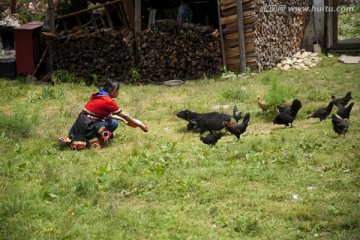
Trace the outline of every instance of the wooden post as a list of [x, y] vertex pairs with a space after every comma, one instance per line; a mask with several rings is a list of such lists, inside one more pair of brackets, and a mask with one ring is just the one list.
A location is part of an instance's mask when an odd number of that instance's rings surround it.
[[135, 34], [137, 34], [141, 32], [141, 16], [142, 18], [141, 13], [141, 0], [135, 0]]
[[[326, 56], [328, 55], [327, 46], [328, 24], [328, 15], [327, 11], [324, 11], [324, 36], [323, 41], [324, 49], [323, 47]], [[328, 8], [329, 4], [328, 0], [325, 0], [324, 2], [326, 8], [327, 6]]]
[[217, 0], [217, 5], [219, 24], [219, 31], [220, 33], [221, 45], [222, 59], [225, 70], [226, 72], [227, 70], [227, 66], [225, 52], [224, 43], [223, 32], [221, 20], [221, 15], [220, 4], [220, 0]]
[[49, 27], [50, 33], [55, 33], [55, 13], [54, 4], [53, 0], [48, 0], [48, 6], [49, 22]]
[[[132, 2], [132, 0], [123, 0], [123, 4], [126, 15], [127, 13], [128, 22], [129, 20], [131, 30], [135, 31], [135, 18], [134, 8]], [[140, 1], [136, 0], [135, 4], [139, 5], [138, 1], [139, 2], [141, 3]], [[140, 7], [141, 9], [141, 4]]]
[[136, 66], [139, 66], [139, 59], [138, 42], [137, 38], [138, 38], [141, 31], [141, 0], [135, 0], [135, 46], [136, 62]]
[[[48, 4], [49, 24], [49, 29], [50, 33], [55, 34], [55, 11], [54, 4], [53, 0], [48, 0]], [[51, 42], [51, 41], [48, 43], [49, 47], [49, 69], [48, 69], [52, 75], [53, 69], [54, 71], [53, 56]]]
[[238, 38], [240, 54], [240, 69], [241, 73], [245, 73], [246, 71], [246, 60], [245, 45], [244, 26], [243, 13], [242, 0], [236, 0], [237, 15], [238, 25]]
[[[333, 13], [333, 45], [336, 45], [338, 41], [338, 12], [336, 11], [334, 12]], [[337, 9], [338, 5], [338, 1], [336, 0], [334, 0], [333, 3], [333, 8], [336, 9]]]
[[16, 0], [12, 0], [11, 3], [11, 14], [15, 14], [16, 13], [16, 9], [17, 1]]

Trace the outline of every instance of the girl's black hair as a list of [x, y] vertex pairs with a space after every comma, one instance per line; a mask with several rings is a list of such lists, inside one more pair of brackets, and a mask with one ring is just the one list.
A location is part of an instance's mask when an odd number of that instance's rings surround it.
[[103, 89], [108, 92], [112, 90], [118, 90], [120, 86], [119, 82], [116, 81], [111, 79], [107, 79], [104, 83], [103, 85]]

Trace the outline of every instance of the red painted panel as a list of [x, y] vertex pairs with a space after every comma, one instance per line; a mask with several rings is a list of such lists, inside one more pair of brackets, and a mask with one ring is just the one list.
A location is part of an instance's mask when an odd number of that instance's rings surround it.
[[39, 44], [39, 36], [43, 22], [30, 22], [32, 23], [25, 24], [14, 29], [14, 35], [16, 55], [16, 60], [17, 74], [32, 74], [36, 66], [40, 53], [38, 52], [40, 48]]
[[33, 46], [32, 35], [33, 35], [32, 31], [16, 30], [14, 33], [15, 46], [17, 54], [18, 53], [22, 53], [20, 54], [28, 53], [32, 54], [33, 52], [34, 47]]
[[16, 56], [16, 58], [17, 74], [32, 74], [35, 68], [35, 63], [33, 60], [33, 55], [29, 54], [20, 54], [22, 55]]

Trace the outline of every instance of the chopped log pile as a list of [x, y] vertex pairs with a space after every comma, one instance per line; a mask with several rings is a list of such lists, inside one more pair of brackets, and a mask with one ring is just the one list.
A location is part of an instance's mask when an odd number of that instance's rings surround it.
[[[242, 2], [245, 42], [246, 66], [256, 71], [260, 71], [273, 67], [285, 57], [289, 57], [299, 51], [304, 33], [308, 12], [295, 11], [295, 9], [288, 9], [288, 7], [306, 7], [310, 5], [311, 0], [291, 0], [287, 1], [281, 0], [243, 0]], [[226, 63], [229, 70], [238, 70], [240, 65], [240, 55], [238, 39], [237, 0], [220, 0], [221, 18], [220, 22], [223, 29]]]
[[64, 69], [74, 74], [75, 76], [84, 78], [87, 83], [92, 83], [94, 76], [110, 78], [123, 82], [129, 81], [131, 73], [131, 69], [135, 66], [135, 61], [134, 36], [133, 32], [126, 28], [125, 28], [120, 31], [116, 30], [101, 29], [97, 32], [89, 34], [80, 29], [73, 29], [72, 33], [64, 35], [60, 34], [51, 38], [54, 63], [55, 69]]
[[138, 50], [140, 58], [139, 67], [142, 78], [142, 81], [148, 82], [163, 81], [174, 79], [179, 79], [186, 80], [199, 78], [205, 75], [209, 75], [219, 73], [221, 69], [221, 59], [220, 40], [218, 31], [213, 31], [212, 26], [203, 26], [186, 23], [180, 23], [173, 20], [161, 20], [149, 29], [140, 33], [138, 37]]
[[[307, 11], [301, 12], [294, 9], [290, 11], [289, 6], [306, 7], [310, 4], [311, 0], [293, 0], [289, 1], [275, 0], [255, 0], [257, 20], [255, 23], [255, 42], [254, 42], [257, 59], [261, 67], [259, 70], [272, 68], [285, 57], [290, 57], [296, 53], [300, 48], [306, 25], [306, 21], [308, 13]], [[268, 9], [264, 8], [266, 5]]]
[[55, 69], [64, 69], [69, 71], [78, 77], [82, 77], [90, 84], [93, 80], [93, 76], [112, 78], [122, 82], [134, 81], [131, 77], [132, 72], [135, 68], [141, 75], [140, 83], [151, 83], [160, 82], [172, 79], [180, 79], [185, 80], [201, 78], [204, 74], [209, 75], [219, 73], [222, 67], [221, 62], [220, 40], [218, 31], [213, 31], [212, 26], [203, 26], [186, 23], [181, 23], [171, 20], [163, 20], [156, 23], [156, 25], [149, 29], [140, 33], [137, 40], [138, 51], [139, 55], [139, 62], [137, 67], [135, 56], [135, 40], [133, 32], [126, 28], [119, 30], [101, 29], [97, 32], [89, 33], [82, 29], [76, 28], [72, 29], [70, 34], [66, 33], [51, 36]]

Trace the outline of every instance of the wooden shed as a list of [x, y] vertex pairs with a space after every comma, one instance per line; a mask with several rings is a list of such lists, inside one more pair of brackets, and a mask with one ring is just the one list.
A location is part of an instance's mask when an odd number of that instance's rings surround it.
[[[96, 69], [101, 70], [100, 75], [105, 73], [104, 67], [91, 65], [108, 62], [106, 73], [110, 76], [123, 75], [129, 77], [131, 69], [135, 67], [144, 76], [149, 77], [148, 81], [160, 81], [177, 77], [184, 79], [190, 79], [198, 77], [204, 74], [211, 74], [222, 71], [224, 66], [231, 71], [245, 72], [249, 68], [256, 71], [274, 67], [283, 57], [290, 56], [300, 49], [309, 14], [305, 11], [288, 11], [288, 6], [305, 7], [310, 5], [311, 0], [270, 0], [171, 0], [167, 1], [155, 0], [116, 0], [106, 2], [102, 0], [97, 8], [106, 9], [102, 14], [95, 14], [96, 9], [92, 8], [62, 16], [57, 16], [57, 21], [62, 24], [63, 30], [76, 38], [77, 45], [81, 46], [80, 40], [94, 44], [104, 37], [109, 38], [118, 34], [109, 34], [104, 32], [115, 30], [125, 34], [126, 43], [121, 43], [123, 47], [118, 48], [116, 43], [112, 50], [121, 51], [114, 53], [105, 43], [100, 46], [105, 46], [111, 58], [105, 57], [92, 49], [92, 54], [87, 53], [83, 57], [81, 52], [75, 55], [78, 60], [82, 60], [90, 70]], [[77, 67], [74, 62], [64, 65], [62, 60], [56, 59], [60, 67]], [[62, 44], [69, 44], [70, 37], [61, 32]], [[75, 27], [70, 30], [65, 20], [71, 19], [75, 20]], [[87, 14], [90, 21], [82, 22], [78, 14]], [[122, 60], [118, 62], [127, 66], [116, 67], [114, 60], [120, 56]], [[100, 60], [87, 59], [90, 54], [102, 56]], [[63, 48], [59, 46], [57, 54], [65, 58]], [[95, 42], [88, 37], [100, 34]], [[172, 27], [164, 27], [168, 22]], [[119, 73], [119, 69], [125, 70]], [[85, 73], [82, 68], [81, 74]]]

